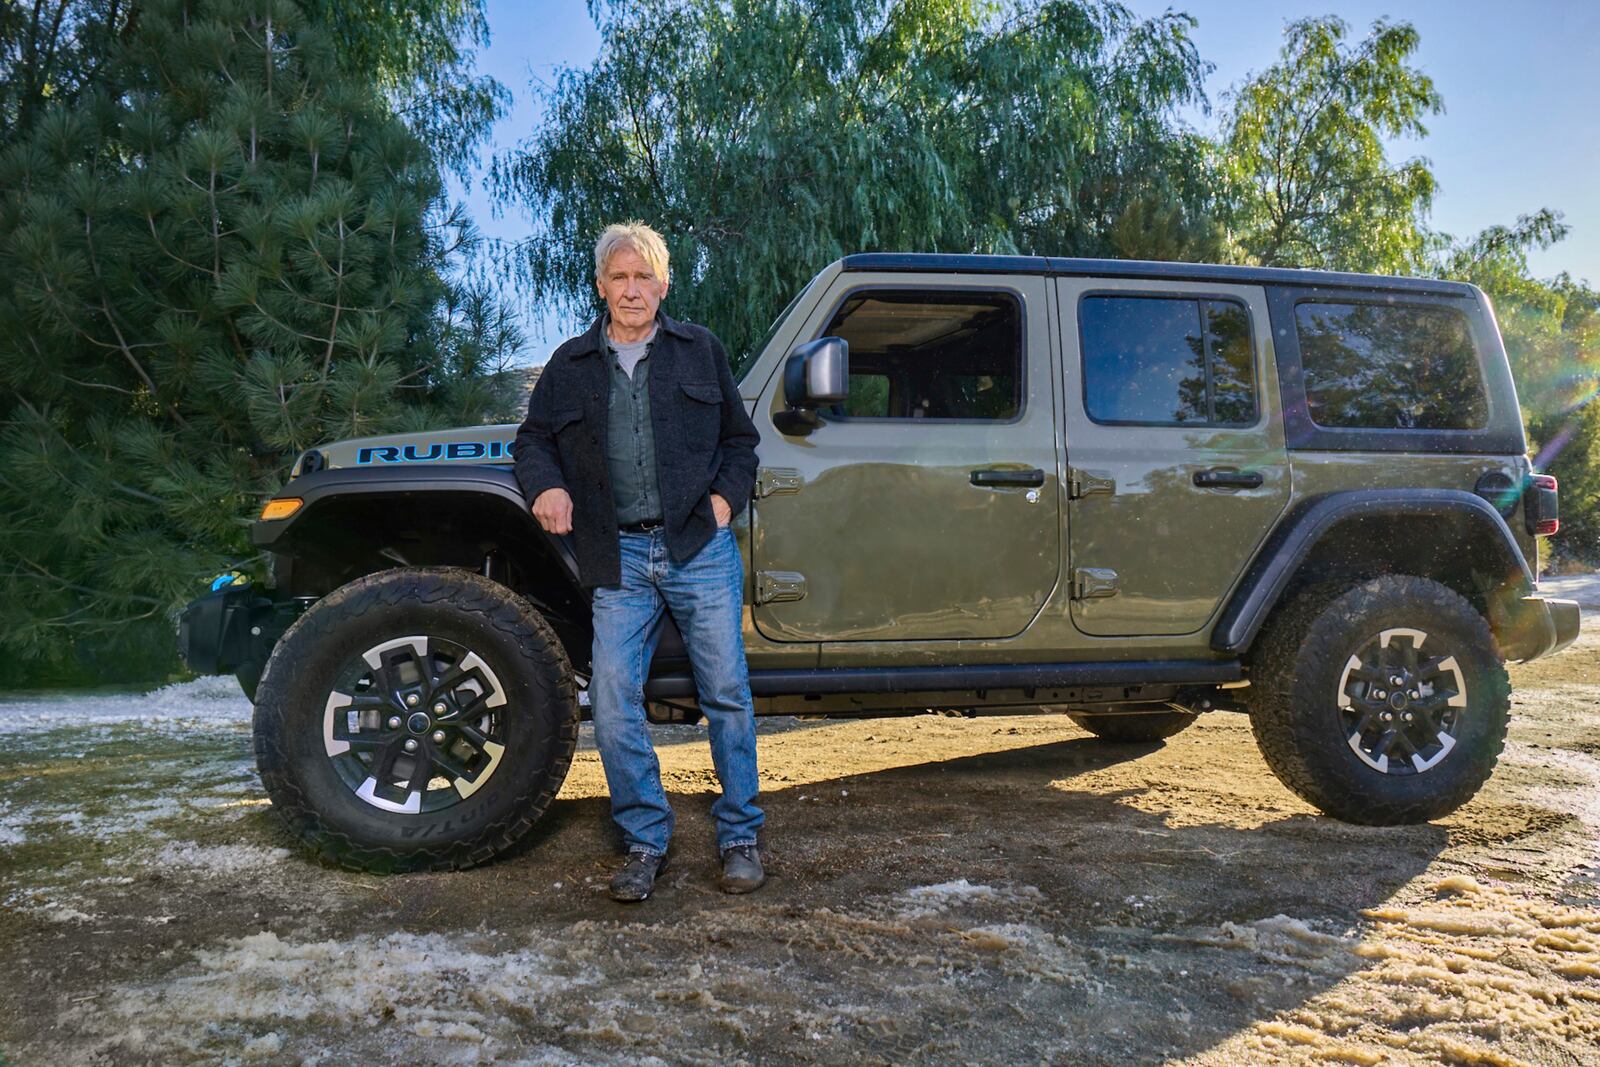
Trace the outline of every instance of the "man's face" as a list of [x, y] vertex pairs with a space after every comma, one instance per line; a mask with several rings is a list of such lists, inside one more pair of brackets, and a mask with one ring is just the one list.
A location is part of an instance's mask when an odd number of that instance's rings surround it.
[[637, 329], [646, 327], [655, 317], [658, 308], [668, 289], [668, 284], [657, 277], [647, 260], [630, 246], [624, 245], [612, 254], [597, 284], [598, 292], [607, 304], [613, 321], [629, 328]]

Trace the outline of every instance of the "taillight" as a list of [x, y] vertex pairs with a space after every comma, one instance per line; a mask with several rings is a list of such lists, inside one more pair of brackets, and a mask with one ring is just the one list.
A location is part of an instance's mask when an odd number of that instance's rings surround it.
[[1558, 481], [1554, 476], [1535, 474], [1529, 476], [1524, 498], [1526, 529], [1535, 536], [1549, 536], [1558, 532], [1560, 527], [1558, 497]]

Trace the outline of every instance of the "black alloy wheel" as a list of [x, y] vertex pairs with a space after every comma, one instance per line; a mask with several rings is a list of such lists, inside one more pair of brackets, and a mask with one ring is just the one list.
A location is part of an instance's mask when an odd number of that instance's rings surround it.
[[1367, 765], [1381, 774], [1404, 775], [1427, 773], [1447, 757], [1456, 745], [1455, 732], [1463, 709], [1468, 708], [1467, 683], [1457, 658], [1447, 650], [1438, 655], [1429, 655], [1428, 633], [1414, 628], [1393, 628], [1382, 631], [1350, 657], [1340, 677], [1336, 699], [1351, 750]]
[[349, 659], [340, 671], [324, 710], [324, 748], [341, 777], [362, 801], [384, 810], [410, 814], [443, 810], [469, 798], [492, 778], [506, 749], [499, 713], [506, 703], [505, 687], [477, 653], [453, 641], [426, 635], [413, 635], [388, 640]]

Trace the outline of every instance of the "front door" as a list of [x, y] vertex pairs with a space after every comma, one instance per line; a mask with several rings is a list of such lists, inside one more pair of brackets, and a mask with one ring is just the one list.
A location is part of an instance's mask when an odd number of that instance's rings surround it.
[[1063, 278], [1056, 281], [1062, 335], [1073, 620], [1080, 631], [1096, 636], [1191, 634], [1207, 625], [1290, 499], [1290, 472], [1276, 397], [1278, 392], [1264, 293], [1259, 287], [1127, 280]]
[[1039, 276], [937, 276], [921, 279], [846, 272], [820, 304], [799, 340], [833, 335], [850, 343], [849, 401], [822, 413], [822, 424], [807, 436], [786, 436], [772, 423], [772, 414], [783, 409], [781, 369], [768, 384], [757, 407], [761, 466], [751, 528], [754, 624], [768, 639], [799, 642], [1009, 637], [1025, 629], [1050, 595], [1059, 575], [1060, 521], [1047, 279]]

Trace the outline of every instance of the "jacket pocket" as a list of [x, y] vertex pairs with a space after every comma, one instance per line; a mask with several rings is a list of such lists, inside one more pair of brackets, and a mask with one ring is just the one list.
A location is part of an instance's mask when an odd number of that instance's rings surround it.
[[720, 387], [716, 381], [684, 381], [679, 384], [683, 392], [692, 399], [708, 404], [720, 404], [722, 397]]
[[683, 431], [683, 441], [693, 463], [697, 467], [709, 462], [720, 438], [722, 393], [716, 381], [681, 381], [680, 387], [685, 398], [679, 405]]

